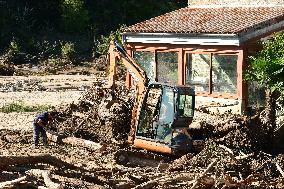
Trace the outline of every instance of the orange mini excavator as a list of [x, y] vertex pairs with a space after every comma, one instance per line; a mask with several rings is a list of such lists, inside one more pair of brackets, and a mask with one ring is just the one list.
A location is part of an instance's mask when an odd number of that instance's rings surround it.
[[123, 47], [116, 42], [111, 42], [108, 53], [109, 53], [109, 66], [108, 83], [106, 88], [112, 89], [115, 84], [117, 61], [120, 60], [127, 69], [133, 79], [136, 90], [136, 101], [133, 107], [132, 112], [130, 131], [128, 134], [128, 142], [135, 147], [157, 152], [179, 155], [195, 151], [199, 149], [203, 140], [200, 134], [200, 129], [190, 129], [189, 126], [191, 123], [194, 115], [195, 97], [194, 91], [191, 87], [185, 86], [173, 86], [161, 83], [150, 83], [145, 72], [141, 68], [135, 60], [135, 59], [130, 56]]

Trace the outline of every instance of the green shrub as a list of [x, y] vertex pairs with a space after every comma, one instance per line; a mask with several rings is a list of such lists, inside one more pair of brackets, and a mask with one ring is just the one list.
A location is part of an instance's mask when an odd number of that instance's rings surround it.
[[52, 57], [47, 59], [48, 63], [53, 65], [56, 66], [54, 65], [59, 65], [61, 61], [61, 59], [56, 57]]
[[21, 101], [18, 102], [14, 102], [10, 104], [5, 105], [1, 107], [0, 108], [0, 112], [6, 113], [17, 112], [34, 112], [43, 111], [47, 111], [52, 107], [48, 105], [35, 105], [33, 106], [27, 105]]
[[115, 31], [116, 32], [111, 32], [110, 35], [105, 37], [106, 36], [101, 36], [101, 38], [97, 43], [97, 44], [94, 49], [94, 53], [97, 54], [102, 55], [107, 53], [109, 46], [109, 45], [112, 40], [116, 40], [120, 43], [122, 44], [121, 30], [122, 26], [121, 28]]
[[62, 57], [67, 59], [71, 61], [73, 61], [76, 53], [74, 43], [70, 42], [65, 42], [67, 43], [61, 43], [61, 53]]
[[14, 38], [10, 43], [9, 47], [9, 51], [10, 50], [15, 53], [21, 52], [20, 51], [20, 47], [18, 43]]

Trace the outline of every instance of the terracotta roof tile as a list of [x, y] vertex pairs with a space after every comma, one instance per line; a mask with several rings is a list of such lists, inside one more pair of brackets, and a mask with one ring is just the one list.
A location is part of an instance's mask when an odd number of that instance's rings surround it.
[[271, 7], [265, 7], [194, 7], [184, 8], [144, 21], [128, 27], [124, 28], [123, 32], [134, 32], [157, 33], [214, 33], [219, 34], [236, 33], [240, 33], [248, 30], [257, 27], [265, 26], [278, 21], [284, 19], [284, 6], [277, 6]]

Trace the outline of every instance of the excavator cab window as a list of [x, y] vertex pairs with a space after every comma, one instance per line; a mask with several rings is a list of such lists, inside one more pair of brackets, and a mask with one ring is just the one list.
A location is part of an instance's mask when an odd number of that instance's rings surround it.
[[140, 137], [147, 138], [147, 140], [153, 140], [168, 144], [171, 143], [175, 129], [188, 127], [189, 124], [192, 120], [194, 112], [194, 92], [191, 88], [187, 87], [174, 87], [166, 85], [160, 84], [151, 84], [148, 88], [145, 97], [141, 110], [139, 118], [136, 136]]
[[193, 117], [193, 112], [194, 114], [193, 107], [193, 96], [189, 95], [187, 95], [183, 94], [179, 96], [179, 116], [182, 117]]
[[177, 91], [177, 111], [175, 115], [175, 119], [174, 123], [172, 127], [175, 128], [181, 128], [188, 127], [189, 125], [192, 121], [194, 115], [195, 101], [195, 93], [193, 88], [183, 86], [185, 87], [176, 87]]
[[176, 109], [175, 106], [176, 99], [176, 95], [173, 87], [168, 87], [160, 85], [153, 85], [153, 88], [149, 88], [146, 96], [144, 100], [144, 105], [141, 109], [139, 122], [137, 130], [137, 136], [141, 136], [150, 139], [158, 140], [165, 143], [170, 143], [172, 136], [172, 125], [174, 121], [174, 117]]
[[172, 125], [174, 121], [175, 109], [175, 94], [173, 88], [169, 87], [164, 87], [164, 88], [159, 109], [159, 113], [153, 123], [154, 128], [156, 131], [156, 139], [168, 143], [171, 141], [172, 135]]
[[161, 99], [160, 97], [162, 93], [162, 89], [160, 88], [150, 88], [147, 93], [146, 98], [144, 101], [144, 105], [142, 109], [141, 110], [138, 128], [137, 131], [137, 135], [140, 136], [148, 138], [155, 139], [155, 132], [153, 126], [153, 120], [156, 119], [156, 115], [158, 114], [158, 107], [160, 103]]

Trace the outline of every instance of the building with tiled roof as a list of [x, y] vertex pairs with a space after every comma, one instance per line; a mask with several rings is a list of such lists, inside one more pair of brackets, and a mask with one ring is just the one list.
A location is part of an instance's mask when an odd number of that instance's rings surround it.
[[[196, 105], [199, 106], [217, 107], [218, 111], [225, 111], [230, 110], [241, 114], [250, 103], [250, 99], [259, 98], [253, 93], [248, 93], [249, 89], [243, 77], [244, 69], [247, 65], [248, 56], [254, 54], [261, 48], [260, 41], [264, 38], [269, 36], [275, 32], [282, 31], [284, 27], [284, 2], [275, 0], [269, 2], [262, 0], [261, 5], [257, 4], [261, 1], [243, 0], [238, 1], [230, 0], [205, 0], [201, 1], [195, 0], [191, 0], [187, 8], [182, 8], [124, 28], [123, 33], [123, 38], [128, 50], [137, 60], [141, 66], [146, 72], [151, 81], [155, 81], [169, 83], [175, 85], [190, 85], [194, 87], [196, 92], [197, 97]], [[128, 77], [130, 83], [132, 79]]]

